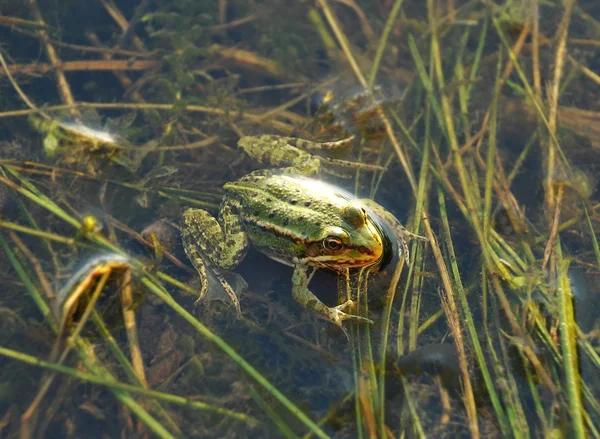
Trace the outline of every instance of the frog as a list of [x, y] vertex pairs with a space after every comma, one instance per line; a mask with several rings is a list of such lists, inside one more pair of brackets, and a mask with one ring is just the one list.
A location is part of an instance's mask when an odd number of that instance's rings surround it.
[[[338, 187], [316, 178], [327, 164], [375, 169], [375, 165], [366, 165], [312, 154], [317, 150], [330, 150], [342, 145], [341, 141], [320, 143], [298, 138], [273, 135], [248, 136], [239, 138], [238, 147], [254, 160], [272, 167], [254, 171], [223, 186], [224, 194], [217, 217], [205, 210], [193, 207], [186, 209], [182, 215], [181, 237], [186, 255], [203, 279], [207, 278], [207, 269], [218, 268], [212, 272], [220, 281], [240, 314], [239, 302], [236, 295], [219, 272], [232, 270], [241, 262], [251, 247], [278, 262], [293, 267], [291, 296], [304, 308], [312, 311], [318, 316], [336, 325], [348, 336], [344, 321], [373, 324], [371, 319], [351, 313], [359, 298], [352, 295], [337, 306], [327, 306], [309, 289], [308, 285], [315, 271], [321, 269], [336, 273], [339, 277], [347, 280], [351, 273], [363, 275], [381, 271], [393, 258], [394, 252], [409, 263], [408, 239], [420, 236], [409, 233], [392, 214], [373, 200], [357, 198]], [[206, 294], [207, 283], [203, 282], [200, 298]]]

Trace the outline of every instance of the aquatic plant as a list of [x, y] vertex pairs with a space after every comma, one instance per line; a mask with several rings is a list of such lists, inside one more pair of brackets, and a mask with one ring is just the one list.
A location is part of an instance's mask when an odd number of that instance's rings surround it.
[[[600, 10], [594, 2], [401, 0], [285, 2], [275, 0], [198, 2], [193, 0], [121, 2], [102, 0], [87, 8], [74, 1], [57, 11], [50, 2], [0, 2], [0, 24], [6, 36], [1, 50], [0, 241], [4, 291], [0, 303], [0, 436], [14, 437], [25, 425], [39, 433], [81, 436], [93, 429], [103, 435], [235, 437], [279, 436], [290, 437], [516, 436], [599, 437], [597, 275], [599, 268], [597, 178], [600, 109], [597, 46]], [[218, 211], [223, 183], [245, 175], [256, 166], [234, 147], [241, 135], [265, 133], [333, 141], [347, 139], [348, 147], [325, 156], [362, 161], [378, 171], [330, 172], [332, 182], [381, 202], [413, 232], [429, 239], [410, 243], [411, 264], [395, 263], [369, 282], [359, 310], [376, 324], [352, 327], [351, 340], [291, 305], [286, 270], [254, 253], [239, 269], [249, 288], [240, 298], [241, 318], [225, 303], [210, 301], [194, 305], [200, 285], [179, 244], [179, 214], [185, 206]], [[102, 128], [102, 121], [121, 120], [120, 141], [110, 144], [64, 122], [85, 126], [90, 107], [101, 114], [91, 128]], [[318, 272], [311, 284], [325, 301], [338, 294], [330, 276]], [[65, 321], [51, 311], [60, 290], [76, 306]], [[50, 353], [58, 345], [64, 358]]]

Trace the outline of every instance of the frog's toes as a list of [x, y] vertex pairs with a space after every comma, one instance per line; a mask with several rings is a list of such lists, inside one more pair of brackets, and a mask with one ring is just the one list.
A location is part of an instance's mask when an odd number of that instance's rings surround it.
[[349, 331], [343, 326], [342, 322], [348, 320], [353, 321], [358, 323], [373, 324], [374, 322], [370, 319], [360, 316], [349, 314], [340, 309], [345, 309], [352, 305], [352, 301], [349, 301], [343, 304], [329, 309], [330, 311], [329, 316], [329, 320], [340, 328], [343, 332], [348, 340], [350, 340]]
[[352, 308], [355, 304], [356, 302], [352, 300], [348, 300], [345, 302], [335, 307], [335, 309], [339, 310], [340, 311], [345, 311]]
[[349, 320], [362, 323], [373, 324], [374, 322], [370, 319], [364, 317], [351, 314], [344, 312], [355, 304], [350, 300], [342, 304], [337, 306], [330, 309], [332, 321], [338, 326], [342, 327], [342, 321]]

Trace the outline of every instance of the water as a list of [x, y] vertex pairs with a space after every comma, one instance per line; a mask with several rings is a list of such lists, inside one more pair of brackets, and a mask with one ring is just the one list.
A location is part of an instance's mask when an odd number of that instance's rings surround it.
[[[65, 284], [84, 287], [88, 301], [96, 289], [100, 296], [63, 365], [104, 378], [102, 384], [58, 374], [34, 414], [30, 427], [40, 437], [294, 437], [309, 434], [334, 437], [475, 437], [577, 435], [598, 436], [598, 323], [597, 177], [600, 107], [598, 94], [600, 7], [592, 0], [577, 2], [570, 12], [556, 120], [553, 115], [552, 91], [566, 1], [509, 1], [502, 5], [415, 0], [347, 2], [144, 1], [90, 2], [37, 1], [45, 27], [31, 22], [36, 6], [0, 1], [1, 52], [33, 110], [18, 94], [4, 72], [1, 77], [0, 158], [1, 253], [0, 350], [0, 437], [25, 435], [22, 418], [50, 373], [14, 358], [17, 352], [55, 363], [56, 329], [46, 311]], [[292, 270], [251, 249], [234, 272], [226, 274], [240, 298], [241, 319], [227, 300], [195, 301], [202, 285], [180, 244], [179, 221], [182, 210], [195, 206], [217, 214], [224, 184], [261, 167], [235, 148], [240, 135], [274, 134], [328, 142], [354, 137], [347, 148], [322, 154], [387, 167], [385, 172], [328, 166], [322, 178], [362, 197], [374, 197], [413, 232], [428, 236], [425, 216], [438, 243], [410, 242], [412, 266], [404, 266], [396, 290], [392, 288], [397, 259], [381, 274], [370, 278], [361, 308], [375, 324], [350, 326], [351, 341], [335, 326], [302, 309], [291, 297]], [[317, 271], [309, 286], [327, 305], [335, 305], [339, 294], [335, 275]], [[155, 399], [111, 389], [107, 378], [164, 393]], [[132, 258], [131, 282], [122, 269], [108, 271], [111, 253]], [[47, 43], [53, 46], [65, 72], [63, 83], [49, 62]], [[65, 123], [102, 131], [117, 143], [66, 128]], [[26, 113], [47, 121], [53, 130], [38, 132]], [[535, 53], [533, 20], [539, 20], [539, 58]], [[224, 299], [214, 275], [209, 298]], [[520, 51], [516, 68], [510, 61], [508, 46]], [[86, 276], [77, 270], [92, 259], [107, 262], [90, 265]], [[118, 17], [135, 23], [124, 33]], [[73, 320], [85, 318], [85, 300]], [[71, 98], [87, 106], [64, 106]], [[557, 232], [559, 245], [547, 239]]]

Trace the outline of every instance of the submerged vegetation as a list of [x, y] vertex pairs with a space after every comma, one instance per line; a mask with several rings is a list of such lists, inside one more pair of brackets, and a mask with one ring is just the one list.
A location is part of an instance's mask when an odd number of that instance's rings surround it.
[[[0, 1], [0, 133], [0, 283], [0, 437], [360, 437], [600, 437], [599, 244], [598, 164], [600, 159], [600, 6], [594, 0], [316, 0], [289, 2], [282, 0], [100, 0], [96, 2], [40, 0]], [[375, 324], [350, 326], [350, 340], [337, 328], [296, 307], [291, 298], [290, 269], [253, 251], [227, 279], [239, 297], [241, 316], [217, 290], [196, 304], [202, 283], [183, 252], [180, 236], [180, 213], [191, 206], [218, 213], [223, 185], [258, 168], [236, 145], [243, 135], [273, 134], [325, 142], [347, 140], [347, 147], [323, 154], [375, 166], [364, 169], [331, 169], [327, 181], [383, 204], [411, 232], [429, 239], [410, 241], [410, 265], [399, 259], [369, 281], [358, 310]], [[310, 286], [328, 306], [338, 299], [333, 275], [317, 272]]]

